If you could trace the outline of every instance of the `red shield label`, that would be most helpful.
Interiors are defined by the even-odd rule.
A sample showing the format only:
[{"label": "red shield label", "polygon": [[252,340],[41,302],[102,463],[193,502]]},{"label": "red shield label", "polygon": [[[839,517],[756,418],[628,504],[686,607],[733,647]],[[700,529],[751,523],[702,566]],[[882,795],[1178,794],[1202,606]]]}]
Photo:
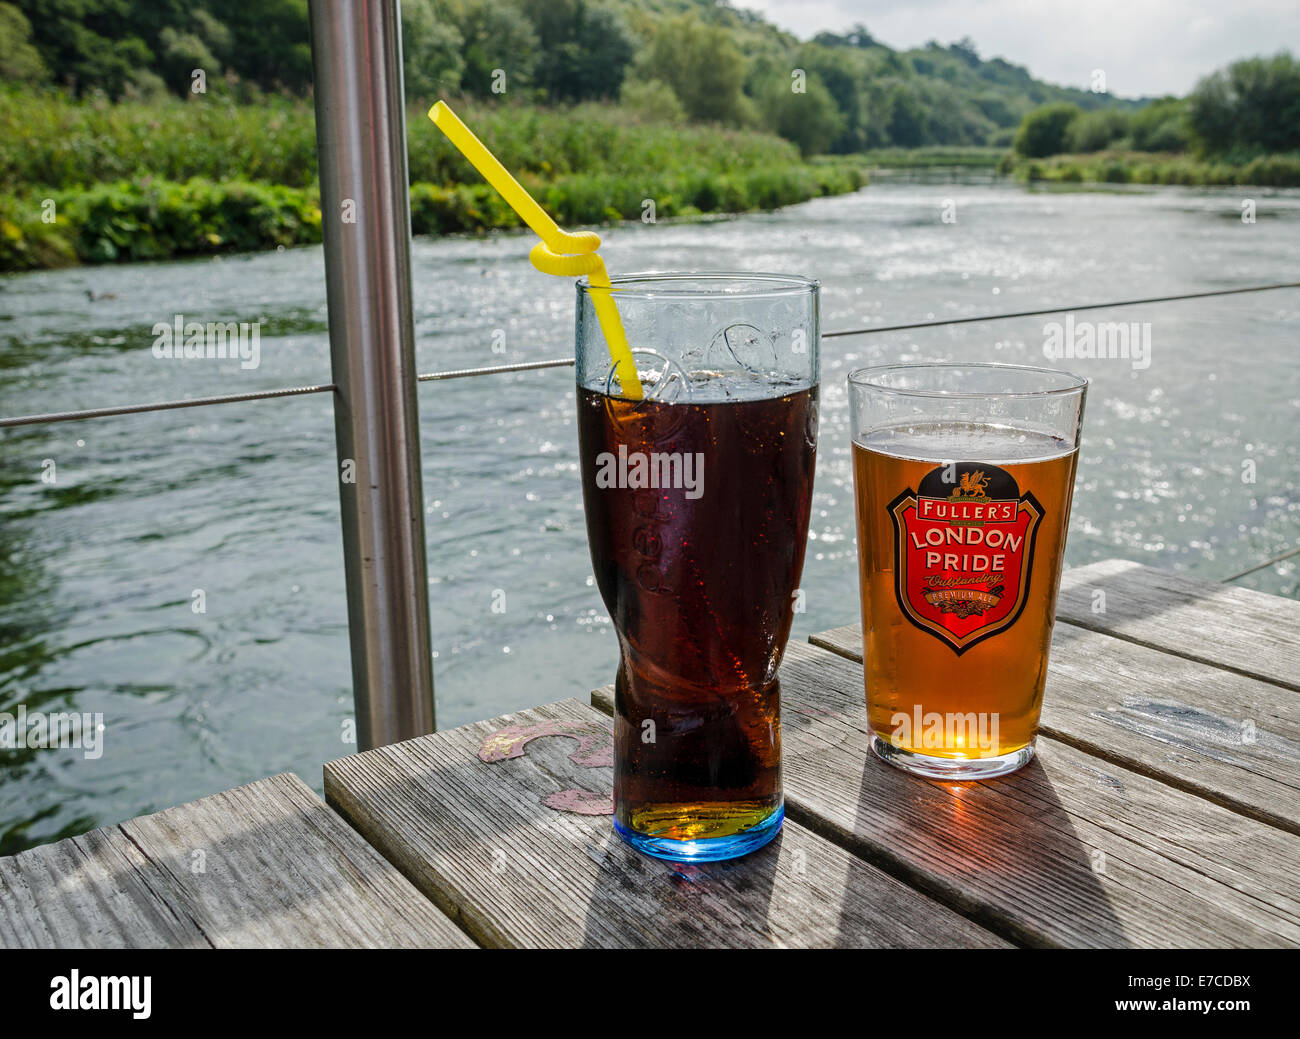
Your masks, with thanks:
[{"label": "red shield label", "polygon": [[958,654],[1014,625],[1023,609],[1031,577],[1036,534],[1044,512],[1031,493],[1020,494],[1016,480],[1005,470],[988,464],[964,462],[932,469],[914,490],[906,490],[887,506],[895,531],[896,594],[900,608],[909,621],[944,642]]}]

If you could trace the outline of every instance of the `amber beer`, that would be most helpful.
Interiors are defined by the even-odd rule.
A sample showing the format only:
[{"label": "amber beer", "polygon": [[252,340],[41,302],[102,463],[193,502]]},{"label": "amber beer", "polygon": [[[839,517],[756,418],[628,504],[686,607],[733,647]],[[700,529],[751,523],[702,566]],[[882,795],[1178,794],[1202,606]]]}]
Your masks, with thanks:
[{"label": "amber beer", "polygon": [[973,779],[999,774],[1024,764],[1032,755],[1042,700],[1077,457],[1076,438],[1037,423],[980,422],[978,400],[969,406],[974,420],[955,419],[950,400],[941,419],[922,417],[872,427],[854,437],[853,455],[867,708],[874,749],[885,759],[926,775]]}]

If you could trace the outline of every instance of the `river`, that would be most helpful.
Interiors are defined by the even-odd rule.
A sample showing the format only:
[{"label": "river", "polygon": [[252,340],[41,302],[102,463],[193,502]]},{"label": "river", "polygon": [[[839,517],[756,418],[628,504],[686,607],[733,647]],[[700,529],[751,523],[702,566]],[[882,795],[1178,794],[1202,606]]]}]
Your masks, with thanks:
[{"label": "river", "polygon": [[[351,692],[331,401],[326,394],[0,431],[0,710],[103,714],[102,755],[76,750],[0,750],[0,851],[12,851],[290,769],[319,789],[322,762],[346,754]],[[770,215],[605,230],[603,253],[612,271],[700,268],[797,272],[823,281],[822,329],[860,328],[1300,279],[1300,191],[1192,189],[1048,190],[972,177],[881,180],[855,195],[817,200]],[[1058,361],[1092,378],[1067,556],[1069,566],[1114,556],[1221,580],[1300,543],[1296,480],[1300,291],[1285,291],[1075,314],[1077,320],[1150,322],[1149,366],[1126,359]],[[617,645],[590,574],[581,501],[571,369],[422,384],[419,391],[438,722],[444,728],[588,691],[613,678]],[[306,249],[217,259],[38,272],[0,278],[0,414],[10,415],[330,381],[322,250]],[[413,257],[419,371],[428,371],[571,355],[574,287],[528,267],[528,235],[415,241]],[[845,374],[854,367],[887,361],[944,359],[1044,363],[1045,325],[1058,315],[824,341],[821,439],[803,601],[793,637],[853,621],[858,614]],[[179,315],[198,321],[261,321],[260,363],[155,358],[153,326]],[[1300,582],[1295,558],[1236,581],[1243,586],[1295,597]],[[1242,222],[1243,198],[1254,200],[1255,222]]]}]

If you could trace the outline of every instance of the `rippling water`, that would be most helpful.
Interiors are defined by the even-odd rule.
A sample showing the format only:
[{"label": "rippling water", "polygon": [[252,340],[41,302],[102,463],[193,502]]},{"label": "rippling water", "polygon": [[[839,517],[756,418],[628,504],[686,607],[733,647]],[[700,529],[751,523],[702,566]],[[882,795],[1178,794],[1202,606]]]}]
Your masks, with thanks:
[{"label": "rippling water", "polygon": [[[90,760],[77,751],[0,751],[0,852],[160,808],[288,768],[319,788],[321,763],[351,750],[341,739],[351,700],[331,399],[321,395],[0,431],[0,710],[103,712],[104,755]],[[612,270],[710,268],[796,272],[822,279],[824,331],[1298,279],[1300,264],[1300,193],[1255,191],[1258,222],[1242,224],[1240,191],[1171,189],[1065,193],[971,180],[964,182],[880,182],[858,194],[723,222],[613,228],[602,251]],[[1122,360],[1061,362],[1092,378],[1067,563],[1117,556],[1220,580],[1295,546],[1300,527],[1296,487],[1299,291],[1077,314],[1079,320],[1151,322],[1152,364],[1143,371]],[[424,385],[419,389],[438,718],[443,728],[587,691],[613,677],[616,643],[590,576],[576,460],[573,372],[564,369]],[[315,248],[218,260],[45,272],[0,278],[0,414],[8,415],[329,381],[322,252]],[[528,236],[415,242],[414,274],[420,371],[571,355],[573,285],[530,270]],[[823,347],[822,429],[810,546],[794,637],[851,621],[858,614],[845,374],[864,363],[942,359],[1044,363],[1044,317],[826,340]],[[262,320],[261,364],[153,358],[151,326],[179,312],[194,320]],[[1293,559],[1237,583],[1294,597],[1300,584]],[[505,592],[505,613],[491,610],[497,590]],[[941,220],[948,199],[957,223]]]}]

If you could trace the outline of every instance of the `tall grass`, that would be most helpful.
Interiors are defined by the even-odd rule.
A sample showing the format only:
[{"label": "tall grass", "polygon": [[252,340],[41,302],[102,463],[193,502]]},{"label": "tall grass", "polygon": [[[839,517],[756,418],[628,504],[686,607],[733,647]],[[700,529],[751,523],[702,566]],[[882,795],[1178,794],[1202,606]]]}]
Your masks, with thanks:
[{"label": "tall grass", "polygon": [[260,107],[243,107],[220,101],[167,99],[154,103],[72,102],[58,93],[36,93],[13,89],[0,90],[0,193],[18,194],[80,187],[147,176],[179,182],[199,177],[214,181],[259,180],[295,187],[308,187],[317,176],[313,112],[307,103],[273,100]]},{"label": "tall grass", "polygon": [[[308,102],[275,99],[254,108],[212,99],[169,99],[148,103],[71,102],[61,94],[0,89],[0,194],[60,189],[148,176],[179,182],[199,177],[214,181],[251,180],[304,188],[315,181],[317,172],[313,109]],[[457,109],[507,168],[549,180],[567,174],[651,175],[655,172],[698,168],[719,174],[800,161],[796,146],[773,135],[700,126],[675,126],[639,122],[623,108],[590,104],[560,110],[476,103]],[[481,179],[419,109],[407,112],[410,182],[477,183]]]},{"label": "tall grass", "polygon": [[867,166],[891,169],[921,169],[945,167],[990,168],[997,166],[1004,153],[1004,149],[993,147],[962,146],[958,147],[890,148],[873,149],[852,156]]},{"label": "tall grass", "polygon": [[[0,90],[0,271],[90,262],[150,259],[320,241],[313,110],[307,103],[279,99],[258,107],[239,107],[215,100],[166,100],[155,103],[72,103],[60,94]],[[851,159],[804,164],[795,145],[769,134],[643,122],[616,106],[585,105],[565,110],[482,104],[464,105],[463,115],[485,142],[562,224],[593,224],[642,217],[646,199],[653,200],[656,217],[772,209],[821,195],[851,192],[866,182],[859,163]],[[416,234],[471,232],[518,226],[519,220],[419,110],[407,113],[412,225]]]}]

